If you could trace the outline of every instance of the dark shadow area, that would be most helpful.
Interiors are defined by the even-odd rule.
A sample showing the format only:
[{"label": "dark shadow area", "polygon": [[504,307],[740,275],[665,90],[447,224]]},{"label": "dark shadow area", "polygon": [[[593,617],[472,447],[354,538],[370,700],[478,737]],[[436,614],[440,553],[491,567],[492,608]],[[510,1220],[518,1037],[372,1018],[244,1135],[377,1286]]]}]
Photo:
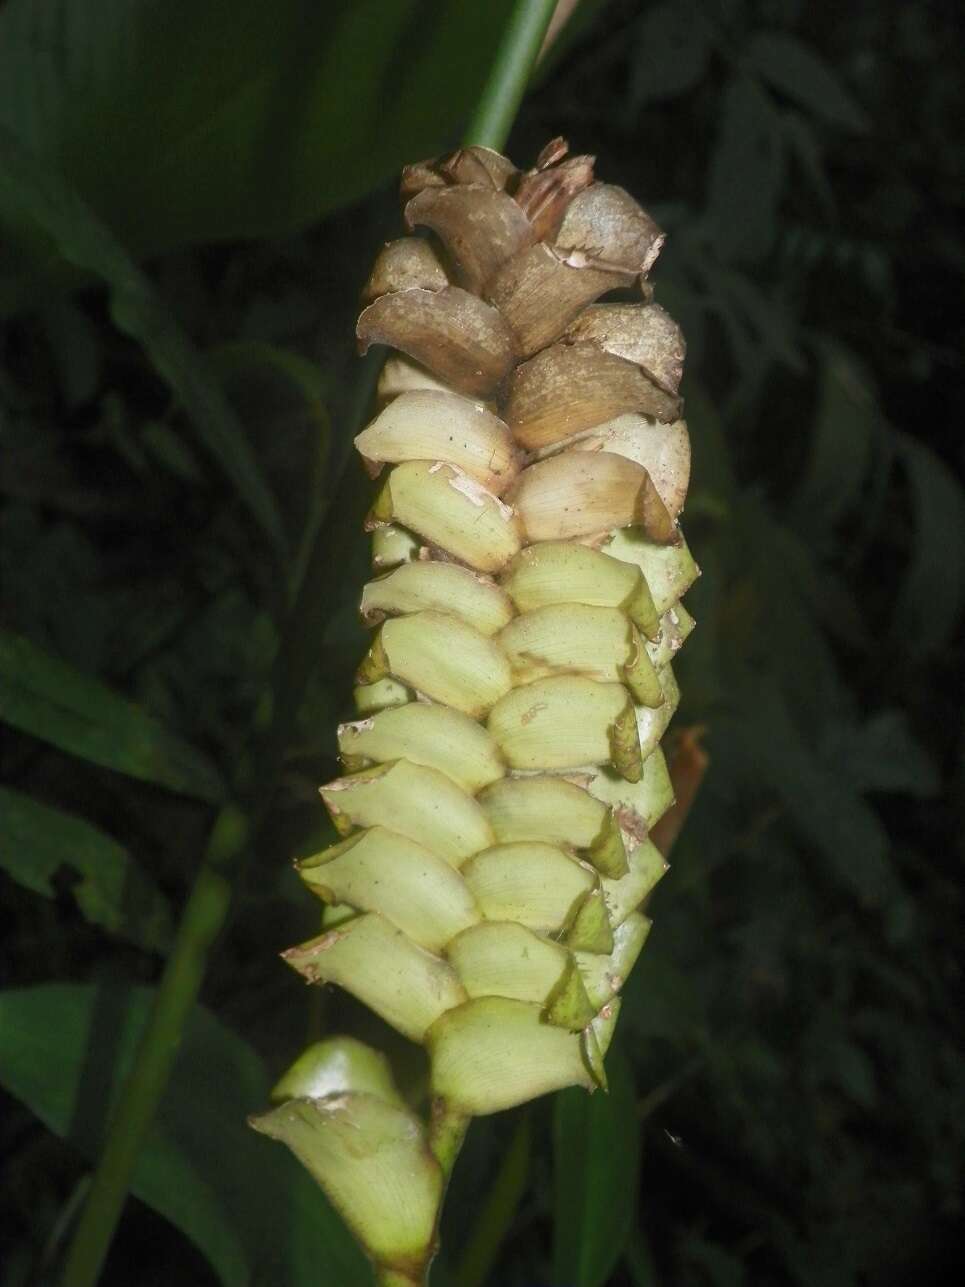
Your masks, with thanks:
[{"label": "dark shadow area", "polygon": [[[637,1087],[609,1139],[614,1173],[638,1176],[607,1270],[581,1287],[889,1287],[950,1282],[965,1254],[961,1231],[965,1129],[961,933],[965,814],[965,486],[961,408],[965,399],[965,84],[961,17],[951,4],[804,5],[794,0],[583,0],[575,26],[535,79],[508,148],[523,168],[554,135],[597,157],[597,176],[637,195],[668,235],[649,282],[688,340],[683,394],[694,464],[683,524],[702,573],[685,600],[698,625],[673,663],[683,696],[674,724],[707,752],[708,768],[647,913],[654,926],[624,992],[616,1046]],[[130,317],[133,269],[95,275],[75,227],[52,234],[0,131],[0,624],[80,677],[56,710],[82,708],[85,677],[107,685],[175,738],[187,764],[211,763],[244,799],[257,828],[158,1122],[168,1189],[197,1195],[200,1224],[129,1201],[101,1287],[358,1287],[360,1271],[337,1220],[287,1153],[244,1125],[308,1039],[342,1028],[386,1047],[406,1095],[425,1106],[424,1057],[341,994],[307,991],[279,953],[318,931],[318,913],[291,866],[337,839],[316,791],[339,772],[336,725],[354,717],[351,687],[368,638],[356,611],[371,552],[361,529],[375,487],[355,462],[351,438],[368,414],[378,359],[355,357],[357,298],[380,246],[403,233],[392,173],[459,138],[468,94],[495,39],[483,5],[444,0],[284,1],[271,13],[243,0],[228,23],[216,0],[154,7],[125,27],[97,0],[42,6],[14,0],[0,7],[0,122],[94,213],[97,245],[114,233],[200,366],[166,364]],[[85,916],[80,865],[65,851],[47,890],[2,861],[3,1003],[36,988],[0,1035],[3,1287],[52,1287],[79,1185],[106,1132],[112,1088],[162,964],[160,924],[185,904],[214,810],[134,744],[135,767],[110,769],[110,729],[86,762],[58,727],[40,731],[12,716],[3,726],[3,788],[84,821],[132,864],[102,883],[99,916]],[[558,1100],[535,1103],[523,1193],[489,1252],[489,1281],[499,1287],[559,1287],[560,1225],[576,1217],[560,1198]],[[475,1123],[452,1183],[433,1287],[463,1287],[456,1270],[520,1121],[517,1111]],[[264,488],[285,548],[273,551],[250,494]],[[18,838],[40,865],[62,832]],[[77,987],[58,1011],[46,987]]]}]

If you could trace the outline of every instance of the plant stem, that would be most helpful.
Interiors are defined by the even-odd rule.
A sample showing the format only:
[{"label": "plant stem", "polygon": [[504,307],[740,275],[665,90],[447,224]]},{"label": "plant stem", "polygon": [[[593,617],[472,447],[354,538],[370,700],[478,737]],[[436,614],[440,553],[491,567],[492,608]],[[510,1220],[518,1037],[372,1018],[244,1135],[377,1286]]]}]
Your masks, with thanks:
[{"label": "plant stem", "polygon": [[246,847],[248,824],[237,806],[226,805],[215,820],[200,869],[187,902],[138,1052],[111,1122],[108,1137],[69,1249],[62,1281],[64,1287],[92,1287],[98,1280],[125,1198],[137,1157],[163,1094],[179,1046],[185,1022],[197,998],[209,949],[224,925],[231,896],[230,873]]},{"label": "plant stem", "polygon": [[421,1276],[412,1277],[405,1272],[383,1267],[379,1267],[376,1272],[378,1287],[424,1287],[425,1278]]},{"label": "plant stem", "polygon": [[517,1210],[528,1176],[532,1133],[530,1116],[527,1111],[521,1116],[488,1194],[476,1220],[472,1233],[453,1274],[457,1287],[481,1287],[489,1278],[498,1253]]},{"label": "plant stem", "polygon": [[464,135],[463,146],[478,145],[501,151],[504,147],[557,4],[557,0],[517,0],[496,56],[489,78]]},{"label": "plant stem", "polygon": [[463,1144],[471,1118],[452,1109],[441,1098],[433,1101],[429,1126],[429,1147],[441,1167],[447,1181]]}]

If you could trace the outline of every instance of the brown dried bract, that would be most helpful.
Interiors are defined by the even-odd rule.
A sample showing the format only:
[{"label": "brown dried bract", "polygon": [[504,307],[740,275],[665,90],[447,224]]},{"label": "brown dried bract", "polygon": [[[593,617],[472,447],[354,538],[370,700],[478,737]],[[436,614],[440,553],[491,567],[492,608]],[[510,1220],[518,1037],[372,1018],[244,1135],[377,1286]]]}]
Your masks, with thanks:
[{"label": "brown dried bract", "polygon": [[492,281],[488,294],[490,301],[500,310],[512,329],[520,356],[528,357],[558,339],[581,310],[607,291],[632,284],[633,276],[617,268],[599,264],[582,256],[572,260],[545,242],[540,242],[517,255],[504,266]]},{"label": "brown dried bract", "polygon": [[557,136],[543,147],[537,157],[534,168],[534,172],[544,170],[561,162],[567,155],[569,151],[568,141],[562,136]]},{"label": "brown dried bract", "polygon": [[364,305],[385,294],[412,288],[440,290],[449,285],[447,274],[435,249],[429,241],[415,237],[406,237],[387,243],[379,253],[361,296]]},{"label": "brown dried bract", "polygon": [[555,344],[517,368],[513,374],[504,417],[518,442],[528,450],[538,450],[574,437],[629,411],[660,420],[676,420],[680,403],[658,387],[634,364],[604,351],[591,342]]},{"label": "brown dried bract", "polygon": [[363,310],[356,325],[360,351],[364,354],[372,343],[394,346],[425,367],[443,383],[468,396],[483,396],[492,391],[509,373],[515,358],[514,343],[507,324],[496,309],[461,288],[451,286],[439,291],[413,289],[382,296]]},{"label": "brown dried bract", "polygon": [[655,222],[625,190],[617,186],[597,183],[576,195],[567,208],[557,238],[557,244],[565,249],[581,250],[590,255],[617,265],[632,273],[645,276],[655,261],[665,240],[665,235]]},{"label": "brown dried bract", "polygon": [[541,168],[537,162],[537,169],[521,176],[514,198],[530,220],[537,240],[549,240],[555,237],[567,208],[575,196],[593,183],[594,157],[584,154],[548,168]]},{"label": "brown dried bract", "polygon": [[518,172],[512,162],[499,153],[481,146],[465,147],[440,157],[427,159],[404,167],[400,183],[400,194],[403,205],[420,192],[428,188],[438,188],[462,184],[474,184],[498,190],[506,189]]},{"label": "brown dried bract", "polygon": [[456,270],[460,284],[479,295],[502,265],[534,241],[533,231],[526,216],[514,200],[504,192],[474,184],[443,188],[426,188],[406,204],[404,215],[409,227],[426,226],[437,235]]},{"label": "brown dried bract", "polygon": [[665,310],[655,304],[603,304],[589,307],[567,328],[566,338],[591,341],[606,351],[636,364],[662,389],[675,396],[682,377],[686,348],[681,330]]},{"label": "brown dried bract", "polygon": [[504,156],[495,150],[477,145],[466,148],[460,148],[441,160],[440,169],[450,182],[458,184],[484,184],[498,190],[505,190],[518,172],[515,166]]}]

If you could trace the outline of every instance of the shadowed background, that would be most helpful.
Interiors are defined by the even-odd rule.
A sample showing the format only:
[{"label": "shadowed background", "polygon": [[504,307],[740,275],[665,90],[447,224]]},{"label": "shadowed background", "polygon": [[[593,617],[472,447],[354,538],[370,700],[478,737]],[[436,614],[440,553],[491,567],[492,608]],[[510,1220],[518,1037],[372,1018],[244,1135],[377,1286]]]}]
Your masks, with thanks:
[{"label": "shadowed background", "polygon": [[[963,390],[963,91],[952,6],[856,3],[843,10],[782,0],[584,0],[525,102],[508,150],[522,166],[556,133],[642,200],[670,234],[652,281],[690,343],[684,391],[696,462],[686,532],[705,574],[686,599],[700,626],[680,656],[681,727],[701,726],[710,766],[652,905],[655,928],[627,989],[607,1098],[572,1091],[474,1127],[452,1184],[435,1287],[670,1287],[928,1283],[956,1258],[965,1113],[959,1012],[963,765],[960,611],[965,578],[965,499],[957,409]],[[315,786],[336,774],[335,733],[365,641],[355,611],[368,553],[357,526],[367,487],[348,451],[361,378],[352,347],[357,294],[380,243],[400,231],[393,182],[401,164],[452,146],[485,78],[509,6],[439,0],[241,1],[9,0],[0,13],[0,716],[4,723],[0,855],[5,976],[0,1005],[3,1287],[51,1283],[214,813],[230,791],[260,814],[236,896],[103,1278],[104,1286],[362,1287],[369,1272],[335,1217],[285,1154],[243,1126],[307,1038],[344,1027],[389,1047],[404,1084],[419,1087],[420,1058],[342,995],[307,993],[277,956],[318,922],[289,862],[333,839]],[[292,680],[268,697],[272,666],[284,637]]]}]

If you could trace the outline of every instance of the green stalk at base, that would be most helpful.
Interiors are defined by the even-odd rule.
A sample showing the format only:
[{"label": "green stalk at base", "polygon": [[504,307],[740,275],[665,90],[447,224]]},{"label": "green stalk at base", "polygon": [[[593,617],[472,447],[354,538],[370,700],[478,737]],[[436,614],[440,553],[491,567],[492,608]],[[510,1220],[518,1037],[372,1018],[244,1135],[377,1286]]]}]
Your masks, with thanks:
[{"label": "green stalk at base", "polygon": [[468,1115],[450,1109],[442,1099],[434,1101],[430,1115],[429,1130],[429,1148],[442,1170],[444,1178],[448,1181],[464,1141],[471,1119]]},{"label": "green stalk at base", "polygon": [[183,1027],[198,995],[209,949],[224,925],[231,899],[229,873],[244,850],[247,840],[247,822],[234,806],[226,806],[216,819],[202,864],[182,916],[176,937],[135,1062],[134,1070],[124,1089],[111,1123],[106,1145],[90,1188],[68,1252],[62,1279],[63,1287],[90,1287],[98,1281],[126,1196],[138,1154],[161,1101],[177,1052]]},{"label": "green stalk at base", "polygon": [[453,1273],[453,1277],[458,1287],[483,1287],[488,1280],[496,1258],[515,1217],[524,1194],[529,1167],[532,1135],[532,1123],[528,1111],[519,1121],[475,1223],[471,1234]]},{"label": "green stalk at base", "polygon": [[391,1269],[382,1269],[376,1271],[376,1280],[379,1287],[425,1287],[428,1278],[424,1275],[414,1277],[404,1272]]}]

